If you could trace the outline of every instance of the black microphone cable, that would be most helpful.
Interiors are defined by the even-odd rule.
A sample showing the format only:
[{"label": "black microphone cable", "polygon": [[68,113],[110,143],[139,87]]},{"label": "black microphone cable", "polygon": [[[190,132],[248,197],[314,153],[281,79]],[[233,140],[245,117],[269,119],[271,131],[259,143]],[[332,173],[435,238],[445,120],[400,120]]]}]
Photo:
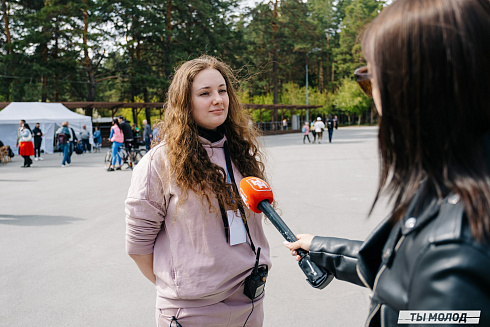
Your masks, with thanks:
[{"label": "black microphone cable", "polygon": [[245,326],[248,321],[248,320],[253,312],[254,308],[254,299],[252,299],[252,309],[245,322],[243,326],[244,327],[245,327]]}]

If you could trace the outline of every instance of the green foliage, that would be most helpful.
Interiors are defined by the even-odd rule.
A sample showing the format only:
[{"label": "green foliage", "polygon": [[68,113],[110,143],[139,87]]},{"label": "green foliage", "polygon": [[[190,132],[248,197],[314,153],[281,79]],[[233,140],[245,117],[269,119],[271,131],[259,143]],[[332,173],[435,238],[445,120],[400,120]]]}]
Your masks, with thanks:
[{"label": "green foliage", "polygon": [[[329,114],[334,103],[353,113],[371,106],[363,104],[356,92],[345,78],[351,77],[353,69],[363,64],[359,37],[368,22],[376,16],[384,4],[383,0],[272,0],[268,2],[259,1],[251,8],[237,12],[239,0],[194,0],[190,1],[132,0],[22,0],[6,1],[7,5],[0,26],[0,98],[4,101],[126,101],[163,102],[175,68],[181,62],[206,54],[217,56],[234,68],[242,82],[239,94],[242,103],[263,103],[306,104],[305,66],[308,65],[308,104],[323,106],[314,114]],[[253,111],[252,116],[258,120],[271,120],[271,111]],[[160,110],[151,109],[152,119],[160,118]],[[138,123],[147,117],[142,109],[137,116]],[[275,120],[284,115],[288,116],[290,112],[276,112]],[[132,122],[132,110],[122,112]],[[111,110],[98,110],[103,115],[111,115]],[[12,37],[11,42],[7,40],[8,31]]]},{"label": "green foliage", "polygon": [[[295,84],[291,82],[282,86],[279,97],[281,104],[290,105],[306,105],[306,87]],[[316,115],[325,115],[332,113],[333,95],[330,93],[320,92],[319,87],[309,87],[308,94],[309,104],[323,106],[320,108],[309,110]],[[240,94],[240,100],[242,103],[263,104],[273,104],[273,93],[268,93],[265,95],[260,95],[254,96],[251,100],[247,95],[250,93],[246,91]],[[271,111],[262,110],[253,110],[251,114],[253,121],[271,121]],[[280,113],[283,118],[291,119],[291,112],[288,109]],[[292,113],[305,116],[306,109],[292,111]]]},{"label": "green foliage", "polygon": [[359,115],[363,113],[367,112],[372,108],[373,104],[372,99],[365,95],[357,83],[350,79],[346,78],[341,81],[341,85],[333,97],[333,104],[340,110],[349,113],[353,113]]},{"label": "green foliage", "polygon": [[[283,86],[280,99],[282,104],[301,105],[306,104],[306,86],[299,86],[295,84],[290,82]],[[321,93],[318,87],[308,87],[308,105],[319,105],[323,107],[315,110],[315,112],[322,114],[328,114],[331,109],[332,102],[330,93]]]},{"label": "green foliage", "polygon": [[253,110],[250,114],[251,117],[254,122],[264,122],[271,121],[272,119],[272,112],[267,110]]},{"label": "green foliage", "polygon": [[365,65],[360,44],[361,36],[364,29],[369,22],[376,17],[382,8],[385,1],[381,0],[350,0],[350,4],[346,1],[342,2],[342,11],[345,16],[342,20],[342,28],[339,34],[339,46],[333,51],[336,58],[335,68],[337,76],[339,74],[339,80],[347,77],[351,77],[355,68]]},{"label": "green foliage", "polygon": [[[281,94],[280,99],[282,104],[295,105],[302,104],[306,104],[306,87],[302,88],[292,82],[290,82],[283,85]],[[311,99],[312,92],[312,88],[309,88],[309,99]],[[310,104],[314,104],[311,101]]]}]

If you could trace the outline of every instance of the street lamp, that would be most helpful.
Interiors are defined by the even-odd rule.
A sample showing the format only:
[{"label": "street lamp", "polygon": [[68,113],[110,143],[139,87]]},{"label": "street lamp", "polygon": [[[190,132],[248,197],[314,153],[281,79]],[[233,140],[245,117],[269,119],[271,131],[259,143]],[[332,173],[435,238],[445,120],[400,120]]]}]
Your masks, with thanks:
[{"label": "street lamp", "polygon": [[[307,51],[306,58],[306,105],[309,105],[308,82],[308,55],[313,52],[317,52],[322,50],[319,48],[313,48],[313,49],[308,52]],[[309,110],[307,107],[306,112],[306,120],[309,124]]]}]

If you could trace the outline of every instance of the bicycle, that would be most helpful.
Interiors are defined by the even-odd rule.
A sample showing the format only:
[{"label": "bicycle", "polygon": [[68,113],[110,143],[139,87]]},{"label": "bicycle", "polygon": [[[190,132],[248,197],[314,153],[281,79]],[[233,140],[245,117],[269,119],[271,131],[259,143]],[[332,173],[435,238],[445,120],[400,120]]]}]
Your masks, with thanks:
[{"label": "bicycle", "polygon": [[[146,154],[147,150],[145,149],[132,149],[129,153],[124,147],[120,147],[118,151],[118,155],[120,156],[121,160],[121,169],[125,165],[132,170],[135,165],[140,161],[142,157]],[[109,169],[112,164],[112,149],[107,151],[105,156],[104,163],[105,169]]]},{"label": "bicycle", "polygon": [[142,158],[147,152],[148,151],[144,148],[142,149],[136,148],[132,148],[130,154],[130,158],[134,165],[138,164],[139,162]]}]

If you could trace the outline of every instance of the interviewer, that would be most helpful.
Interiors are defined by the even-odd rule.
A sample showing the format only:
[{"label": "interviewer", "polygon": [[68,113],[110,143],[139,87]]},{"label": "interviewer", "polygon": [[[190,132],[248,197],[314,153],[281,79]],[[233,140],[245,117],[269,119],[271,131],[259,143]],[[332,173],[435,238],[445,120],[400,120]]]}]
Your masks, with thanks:
[{"label": "interviewer", "polygon": [[[455,310],[481,310],[479,326],[490,326],[490,56],[490,2],[486,0],[398,0],[383,10],[365,31],[362,41],[363,53],[368,63],[367,67],[356,70],[355,77],[365,92],[373,96],[376,107],[381,116],[379,124],[379,146],[381,169],[379,184],[373,207],[381,195],[389,194],[393,205],[390,216],[376,228],[364,242],[302,234],[297,242],[286,244],[294,256],[299,247],[309,251],[313,261],[334,274],[335,278],[371,288],[372,292],[372,303],[366,326],[397,326],[400,310],[415,311],[420,310],[429,311],[442,310],[446,312],[442,320],[448,323],[462,318],[460,313],[449,313]],[[423,318],[423,313],[411,317]]]}]

